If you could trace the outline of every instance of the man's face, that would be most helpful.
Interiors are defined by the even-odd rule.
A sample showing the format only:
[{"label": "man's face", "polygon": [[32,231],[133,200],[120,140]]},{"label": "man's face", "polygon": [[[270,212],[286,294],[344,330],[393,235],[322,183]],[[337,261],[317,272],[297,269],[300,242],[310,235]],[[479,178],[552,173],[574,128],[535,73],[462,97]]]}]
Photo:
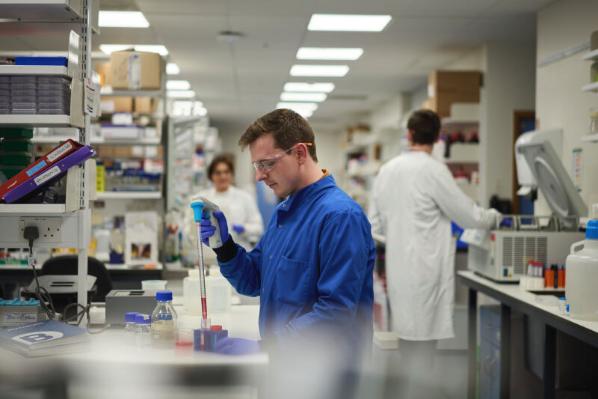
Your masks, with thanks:
[{"label": "man's face", "polygon": [[249,145],[252,163],[257,164],[256,172],[255,176],[257,181],[262,181],[270,187],[278,197],[282,198],[286,197],[295,191],[299,185],[299,163],[292,146],[290,149],[282,149],[275,147],[275,143],[272,134],[267,134],[260,137]]}]

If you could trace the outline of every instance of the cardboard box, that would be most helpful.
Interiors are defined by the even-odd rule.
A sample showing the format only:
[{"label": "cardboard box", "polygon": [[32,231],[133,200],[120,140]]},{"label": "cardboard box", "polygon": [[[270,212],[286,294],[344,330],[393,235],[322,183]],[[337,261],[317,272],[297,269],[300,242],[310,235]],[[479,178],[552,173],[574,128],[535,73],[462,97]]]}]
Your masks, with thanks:
[{"label": "cardboard box", "polygon": [[139,114],[153,114],[155,111],[155,102],[153,98],[149,97],[135,97],[134,102],[134,111]]},{"label": "cardboard box", "polygon": [[129,113],[133,112],[133,98],[124,96],[120,97],[104,97],[101,101],[101,109],[103,113]]},{"label": "cardboard box", "polygon": [[429,98],[427,104],[428,108],[438,113],[441,118],[450,116],[451,106],[454,103],[479,103],[479,93],[450,93],[440,92],[438,96]]},{"label": "cardboard box", "polygon": [[444,93],[454,95],[461,93],[465,96],[471,97],[473,93],[478,93],[478,99],[474,102],[479,102],[479,90],[482,84],[482,73],[478,71],[433,71],[428,78],[428,97],[439,97],[440,93]]},{"label": "cardboard box", "polygon": [[159,54],[155,53],[128,51],[122,51],[111,53],[111,65],[112,87],[115,89],[123,89],[142,90],[151,89],[155,90],[161,88],[161,80],[162,60]]},{"label": "cardboard box", "polygon": [[97,63],[94,68],[99,77],[99,82],[100,86],[111,86],[112,77],[111,75],[110,66],[110,62],[104,62],[102,63]]}]

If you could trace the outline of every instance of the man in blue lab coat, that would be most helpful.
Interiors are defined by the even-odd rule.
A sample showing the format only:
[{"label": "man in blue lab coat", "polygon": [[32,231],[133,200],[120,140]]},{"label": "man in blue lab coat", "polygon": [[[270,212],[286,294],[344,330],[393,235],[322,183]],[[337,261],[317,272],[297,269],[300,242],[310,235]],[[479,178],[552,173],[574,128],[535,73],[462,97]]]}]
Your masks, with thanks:
[{"label": "man in blue lab coat", "polygon": [[[277,207],[265,233],[255,249],[249,252],[233,242],[227,231],[225,215],[220,212],[213,213],[218,221],[216,227],[207,219],[203,219],[201,230],[204,243],[214,234],[219,234],[223,245],[214,249],[223,275],[241,294],[260,297],[259,325],[263,343],[267,345],[322,338],[329,342],[354,350],[369,344],[372,336],[373,272],[375,249],[368,220],[359,205],[337,186],[333,177],[318,166],[313,130],[305,119],[292,110],[278,109],[263,116],[249,126],[238,142],[244,148],[248,146],[257,180],[265,183],[281,198],[286,198]],[[258,348],[257,344],[244,340],[228,340],[220,350],[229,353],[245,353]]]}]

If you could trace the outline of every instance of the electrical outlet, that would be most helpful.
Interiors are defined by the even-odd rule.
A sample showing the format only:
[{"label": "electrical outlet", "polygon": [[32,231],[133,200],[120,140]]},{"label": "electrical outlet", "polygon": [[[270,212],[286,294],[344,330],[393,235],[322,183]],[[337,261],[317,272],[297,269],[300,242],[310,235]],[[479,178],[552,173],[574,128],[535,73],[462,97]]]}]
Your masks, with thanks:
[{"label": "electrical outlet", "polygon": [[39,230],[39,234],[38,243],[56,243],[61,242],[62,236],[61,230],[62,228],[62,217],[21,217],[19,220],[19,224],[20,236],[23,237],[24,228],[27,226],[37,226]]}]

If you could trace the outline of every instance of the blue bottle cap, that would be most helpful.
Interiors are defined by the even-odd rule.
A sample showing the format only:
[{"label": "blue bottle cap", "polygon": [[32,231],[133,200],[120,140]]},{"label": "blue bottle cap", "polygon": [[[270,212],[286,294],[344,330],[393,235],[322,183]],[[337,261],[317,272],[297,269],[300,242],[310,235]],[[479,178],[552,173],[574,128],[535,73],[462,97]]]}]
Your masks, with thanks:
[{"label": "blue bottle cap", "polygon": [[585,238],[589,240],[598,240],[598,219],[592,219],[587,222],[586,229],[586,233]]},{"label": "blue bottle cap", "polygon": [[155,299],[158,301],[172,301],[172,291],[168,291],[166,290],[164,291],[160,291],[156,292]]},{"label": "blue bottle cap", "polygon": [[149,325],[151,322],[151,318],[149,315],[145,314],[138,314],[140,313],[136,314],[135,321],[136,324]]},{"label": "blue bottle cap", "polygon": [[125,322],[128,323],[132,323],[136,322],[136,317],[138,314],[138,312],[128,312],[126,313],[125,314]]}]

